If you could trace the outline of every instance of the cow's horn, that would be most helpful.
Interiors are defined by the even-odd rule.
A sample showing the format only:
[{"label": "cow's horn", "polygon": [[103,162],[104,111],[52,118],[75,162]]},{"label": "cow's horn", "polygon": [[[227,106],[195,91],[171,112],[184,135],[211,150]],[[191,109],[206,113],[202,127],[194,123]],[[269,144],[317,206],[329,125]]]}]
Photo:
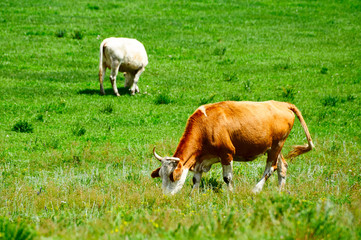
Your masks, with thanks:
[{"label": "cow's horn", "polygon": [[164,159],[162,157],[158,155],[155,151],[155,146],[153,149],[153,153],[156,159],[159,159],[157,160],[161,161]]},{"label": "cow's horn", "polygon": [[178,162],[180,161],[180,159],[176,157],[167,157],[167,160],[172,160]]}]

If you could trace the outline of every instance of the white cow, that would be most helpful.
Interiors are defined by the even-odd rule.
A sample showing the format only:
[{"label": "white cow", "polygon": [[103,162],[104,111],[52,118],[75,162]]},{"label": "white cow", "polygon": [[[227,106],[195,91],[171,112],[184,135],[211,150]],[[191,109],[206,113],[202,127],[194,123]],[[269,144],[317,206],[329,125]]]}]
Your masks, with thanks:
[{"label": "white cow", "polygon": [[132,95],[139,91],[137,84],[140,76],[148,63],[148,59],[146,51],[142,43],[141,43],[135,39],[121,38],[116,38],[112,37],[104,40],[103,41],[100,46],[100,56],[99,71],[100,91],[103,96],[105,93],[103,85],[104,77],[106,69],[107,68],[111,69],[110,80],[112,84],[113,89],[116,96],[120,96],[117,88],[116,81],[116,77],[119,71],[124,72],[125,82],[125,87],[130,87],[130,91]]}]

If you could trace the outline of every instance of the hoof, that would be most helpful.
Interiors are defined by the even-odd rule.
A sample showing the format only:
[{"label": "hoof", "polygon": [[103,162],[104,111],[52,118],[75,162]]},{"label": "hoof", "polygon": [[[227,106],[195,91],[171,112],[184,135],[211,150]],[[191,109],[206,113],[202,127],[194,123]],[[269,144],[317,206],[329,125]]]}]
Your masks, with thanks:
[{"label": "hoof", "polygon": [[252,189],[252,193],[256,194],[260,193],[262,189],[258,188],[259,187],[255,187]]}]

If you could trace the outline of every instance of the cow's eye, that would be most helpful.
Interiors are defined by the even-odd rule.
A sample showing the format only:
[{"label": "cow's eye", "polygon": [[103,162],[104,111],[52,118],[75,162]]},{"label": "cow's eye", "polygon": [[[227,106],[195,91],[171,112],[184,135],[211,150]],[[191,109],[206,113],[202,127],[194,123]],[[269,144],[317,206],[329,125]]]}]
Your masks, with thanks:
[{"label": "cow's eye", "polygon": [[174,182],[173,174],[172,172],[169,176],[170,181],[173,182]]}]

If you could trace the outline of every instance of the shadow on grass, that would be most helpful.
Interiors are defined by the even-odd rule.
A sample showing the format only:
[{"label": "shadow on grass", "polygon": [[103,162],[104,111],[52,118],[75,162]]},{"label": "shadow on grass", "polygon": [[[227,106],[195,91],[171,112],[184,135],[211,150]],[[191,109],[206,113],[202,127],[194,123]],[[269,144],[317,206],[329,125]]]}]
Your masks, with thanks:
[{"label": "shadow on grass", "polygon": [[[98,89],[82,89],[84,90],[80,90],[76,93],[80,94],[89,95],[100,95],[100,90]],[[129,90],[129,88],[122,87],[117,89],[120,95],[130,95]],[[112,88],[107,88],[109,89],[105,89],[105,95],[113,95],[115,96],[114,92]]]}]

